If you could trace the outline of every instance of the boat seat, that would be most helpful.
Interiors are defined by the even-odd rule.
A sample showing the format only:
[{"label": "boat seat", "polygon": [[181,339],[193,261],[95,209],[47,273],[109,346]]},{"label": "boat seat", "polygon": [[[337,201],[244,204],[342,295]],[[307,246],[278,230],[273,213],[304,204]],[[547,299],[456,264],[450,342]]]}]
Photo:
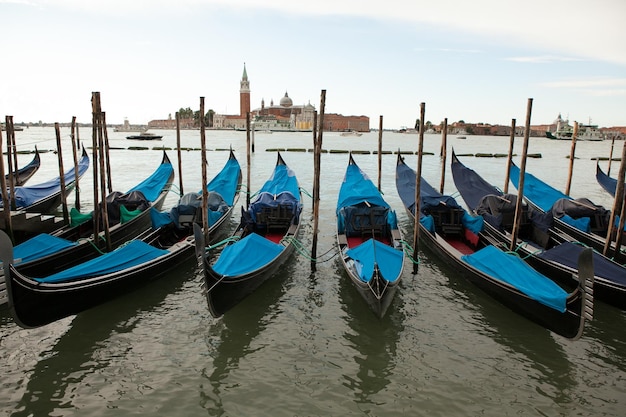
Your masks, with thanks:
[{"label": "boat seat", "polygon": [[386,236],[388,227],[387,220],[387,215],[388,209],[383,207],[371,207],[371,209],[364,212],[358,212],[351,215],[350,220],[351,229],[357,234],[359,234],[364,237],[377,237]]},{"label": "boat seat", "polygon": [[264,229],[269,233],[276,232],[285,233],[289,228],[293,219],[293,214],[292,207],[287,205],[280,205],[273,207],[263,207],[260,212],[256,216],[257,220],[256,223],[257,227]]},{"label": "boat seat", "polygon": [[434,210],[429,213],[433,218],[436,230],[443,235],[448,236],[459,235],[463,235],[463,230],[462,219],[464,212],[462,209],[449,209],[447,210]]}]

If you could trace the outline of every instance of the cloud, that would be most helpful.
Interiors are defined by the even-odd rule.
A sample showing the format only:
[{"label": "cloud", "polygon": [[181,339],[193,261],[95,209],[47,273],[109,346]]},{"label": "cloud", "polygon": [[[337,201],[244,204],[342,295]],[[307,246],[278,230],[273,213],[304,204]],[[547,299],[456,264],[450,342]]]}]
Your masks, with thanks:
[{"label": "cloud", "polygon": [[505,60],[516,62],[525,63],[536,63],[541,64],[559,62],[568,62],[585,61],[580,58],[561,56],[547,55],[543,55],[541,56],[529,56],[513,57],[505,58]]},{"label": "cloud", "polygon": [[580,79],[574,79],[555,81],[542,83],[541,86],[549,88],[613,88],[626,87],[626,78],[610,78],[596,77],[598,78]]}]

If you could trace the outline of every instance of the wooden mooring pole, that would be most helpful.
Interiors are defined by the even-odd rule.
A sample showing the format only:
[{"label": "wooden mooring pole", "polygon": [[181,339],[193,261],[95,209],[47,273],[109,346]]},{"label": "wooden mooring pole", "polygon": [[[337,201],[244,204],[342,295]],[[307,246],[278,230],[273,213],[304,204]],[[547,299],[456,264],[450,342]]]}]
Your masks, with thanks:
[{"label": "wooden mooring pole", "polygon": [[447,154],[447,117],[444,120],[444,127],[442,131],[442,142],[440,151],[441,161],[442,169],[441,167],[440,190],[441,195],[444,193],[445,181],[446,164]]},{"label": "wooden mooring pole", "polygon": [[[4,192],[0,194],[1,196],[3,204],[3,208],[2,213],[5,227],[4,228],[7,234],[10,238],[13,243],[15,243],[12,227],[11,218],[11,213],[8,193]],[[2,131],[0,128],[0,186],[2,190],[7,190],[7,186],[6,182],[5,173],[4,159],[1,157],[2,153]]]},{"label": "wooden mooring pole", "polygon": [[[59,167],[60,191],[62,210],[64,222],[65,224],[69,224],[69,212],[68,212],[65,176],[65,173],[63,161],[61,140],[60,127],[58,122],[54,122],[55,130],[57,150],[58,163]],[[78,172],[76,171],[74,176],[78,176]]]},{"label": "wooden mooring pole", "polygon": [[202,225],[205,242],[209,242],[209,238],[208,233],[209,233],[208,216],[208,199],[207,176],[206,141],[204,119],[204,97],[200,97],[200,128],[201,150],[201,159],[202,203]]},{"label": "wooden mooring pole", "polygon": [[176,124],[176,136],[177,150],[178,166],[179,188],[179,196],[181,197],[184,195],[183,186],[182,165],[181,144],[180,120],[179,112],[175,112]]},{"label": "wooden mooring pole", "polygon": [[516,247],[520,221],[520,218],[522,211],[524,188],[524,181],[527,157],[527,153],[530,133],[530,128],[533,98],[529,98],[527,104],[527,110],[522,154],[518,184],[518,194],[515,209],[513,228],[512,233],[510,250],[514,251]]},{"label": "wooden mooring pole", "polygon": [[313,232],[311,256],[311,271],[316,272],[317,245],[319,229],[320,187],[321,161],[321,155],[323,132],[323,125],[325,106],[326,90],[322,90],[321,93],[320,104],[319,127],[313,129],[317,131],[317,136],[314,141],[314,173],[313,196]]},{"label": "wooden mooring pole", "polygon": [[507,163],[503,193],[506,194],[508,193],[508,189],[510,177],[510,170],[513,154],[514,144],[515,138],[516,120],[514,117],[511,122],[511,130],[510,137],[508,154]]},{"label": "wooden mooring pole", "polygon": [[418,153],[416,175],[415,200],[414,226],[413,247],[413,274],[417,274],[418,270],[419,234],[421,202],[421,194],[420,190],[421,184],[422,158],[423,152],[424,130],[425,107],[425,103],[421,102],[420,105],[420,114],[418,142]]},{"label": "wooden mooring pole", "polygon": [[382,158],[382,148],[383,126],[383,117],[381,114],[379,117],[379,124],[378,147],[378,188],[379,192],[382,192],[381,184]]},{"label": "wooden mooring pole", "polygon": [[[624,226],[625,209],[624,206],[626,206],[625,199],[625,194],[624,183],[626,176],[626,141],[624,141],[622,156],[617,181],[614,203],[609,219],[609,223],[603,251],[603,255],[608,256],[613,234],[617,235],[616,236],[615,254],[620,250]],[[620,215],[620,221],[619,228],[614,233],[615,227],[615,217],[619,211]]]},{"label": "wooden mooring pole", "polygon": [[565,192],[569,197],[570,193],[573,171],[575,156],[576,144],[578,129],[578,122],[574,122],[574,127],[573,131],[572,140],[569,159],[570,157],[569,166],[568,177]]},{"label": "wooden mooring pole", "polygon": [[70,135],[74,167],[75,177],[74,182],[75,198],[75,202],[74,207],[78,210],[80,210],[80,192],[79,177],[78,173],[79,169],[78,165],[78,159],[79,145],[77,131],[76,120],[76,116],[72,116]]}]

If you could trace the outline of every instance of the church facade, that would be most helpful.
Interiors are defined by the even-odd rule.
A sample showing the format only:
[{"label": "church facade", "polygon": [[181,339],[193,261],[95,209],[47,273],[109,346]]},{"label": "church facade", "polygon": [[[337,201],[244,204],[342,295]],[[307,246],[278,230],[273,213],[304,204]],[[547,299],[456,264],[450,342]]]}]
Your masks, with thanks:
[{"label": "church facade", "polygon": [[[250,113],[251,128],[257,131],[313,131],[316,109],[310,102],[304,105],[294,105],[292,100],[286,91],[277,106],[272,99],[267,107],[263,98],[261,102],[261,106],[251,111],[250,86],[245,65],[240,83],[240,115],[226,115],[214,114],[213,127],[219,129],[229,129],[246,130],[246,115]],[[363,131],[369,131],[369,118],[365,116],[344,116],[336,114],[326,115],[333,120],[324,121],[324,131],[354,130]]]}]

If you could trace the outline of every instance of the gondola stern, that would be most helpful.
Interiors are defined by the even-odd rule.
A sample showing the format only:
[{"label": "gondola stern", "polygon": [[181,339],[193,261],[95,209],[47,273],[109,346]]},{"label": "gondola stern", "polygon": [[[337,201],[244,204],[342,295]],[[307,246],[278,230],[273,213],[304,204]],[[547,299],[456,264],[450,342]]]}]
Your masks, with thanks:
[{"label": "gondola stern", "polygon": [[577,340],[582,336],[584,329],[585,321],[591,321],[593,318],[594,302],[594,291],[593,287],[594,283],[593,249],[589,248],[585,248],[578,257],[578,275],[579,285],[578,287],[581,292],[583,298],[580,309],[580,321],[578,331],[576,335],[570,340]]}]

